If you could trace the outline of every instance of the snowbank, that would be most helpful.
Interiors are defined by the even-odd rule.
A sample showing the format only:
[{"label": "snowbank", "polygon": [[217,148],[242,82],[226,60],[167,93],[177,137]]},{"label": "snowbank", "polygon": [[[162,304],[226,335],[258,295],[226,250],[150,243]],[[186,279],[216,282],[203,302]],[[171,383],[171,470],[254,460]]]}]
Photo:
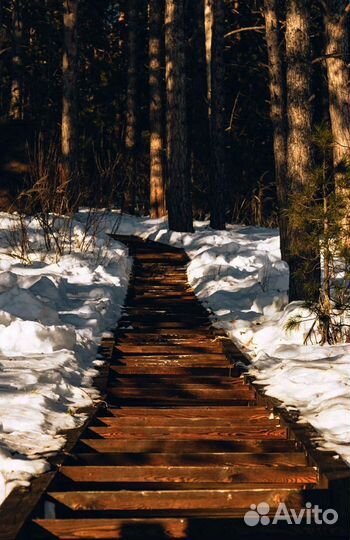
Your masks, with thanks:
[{"label": "snowbank", "polygon": [[[81,212],[71,226],[70,252],[57,260],[56,255],[43,249],[44,240],[42,231],[36,221],[28,222],[28,253],[31,265],[13,256],[19,237],[17,217],[0,213],[0,466],[0,503],[15,485],[25,485],[31,476],[45,471],[48,467],[45,457],[60,449],[66,441],[61,431],[79,426],[86,418],[75,410],[89,404],[98,396],[91,383],[99,363],[96,356],[98,342],[104,330],[114,327],[120,315],[127,287],[130,265],[125,245],[109,240],[104,231],[105,223],[101,219],[93,234],[86,232],[87,213]],[[107,220],[111,228],[112,216]],[[85,247],[81,253],[82,241]]]},{"label": "snowbank", "polygon": [[163,220],[136,219],[124,216],[118,234],[134,234],[162,242],[184,247],[191,260],[188,269],[189,280],[200,300],[212,311],[216,326],[223,328],[232,339],[252,361],[251,371],[260,383],[266,385],[267,394],[280,399],[286,407],[299,409],[302,421],[309,421],[320,433],[319,446],[336,451],[350,463],[350,345],[334,346],[302,345],[309,327],[305,322],[297,332],[285,333],[285,324],[291,316],[303,312],[299,303],[288,304],[288,266],[280,260],[279,238],[276,230],[231,225],[226,231],[215,231],[210,229],[207,223],[195,222],[195,234],[169,232]]}]

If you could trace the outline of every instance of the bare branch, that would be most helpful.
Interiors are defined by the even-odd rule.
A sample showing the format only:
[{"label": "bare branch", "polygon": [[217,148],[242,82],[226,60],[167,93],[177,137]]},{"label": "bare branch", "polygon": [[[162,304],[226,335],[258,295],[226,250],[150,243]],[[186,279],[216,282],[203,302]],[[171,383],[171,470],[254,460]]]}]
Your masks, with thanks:
[{"label": "bare branch", "polygon": [[224,37],[226,38],[239,33],[249,31],[255,31],[260,32],[265,29],[265,26],[253,26],[251,27],[245,27],[237,29],[234,30],[227,33]]}]

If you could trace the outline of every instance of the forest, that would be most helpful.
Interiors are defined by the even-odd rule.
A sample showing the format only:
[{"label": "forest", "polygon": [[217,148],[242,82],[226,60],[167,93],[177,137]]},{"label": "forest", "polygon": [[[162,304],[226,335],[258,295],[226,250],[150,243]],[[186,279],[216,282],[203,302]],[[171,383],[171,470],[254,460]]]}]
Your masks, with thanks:
[{"label": "forest", "polygon": [[[350,328],[350,0],[0,0],[0,539],[73,538],[233,538],[262,539],[277,501],[308,508],[310,491],[333,504],[340,522],[334,528],[313,530],[312,538],[330,538],[350,516],[344,508],[350,477],[349,356]],[[290,537],[305,538],[306,529],[294,528]],[[260,535],[246,532],[261,519]],[[215,516],[210,525],[195,520]]]},{"label": "forest", "polygon": [[51,210],[69,211],[83,204],[120,206],[127,213],[149,214],[158,218],[168,213],[171,230],[192,231],[192,219],[209,215],[212,228],[223,229],[226,221],[280,228],[282,257],[291,268],[290,299],[317,298],[320,292],[320,249],[327,267],[322,292],[325,312],[330,301],[328,274],[334,273],[334,255],[329,244],[341,237],[345,255],[347,248],[349,193],[348,159],[350,134],[349,31],[350,4],[345,0],[295,1],[166,1],[51,0],[44,1],[3,0],[1,7],[1,83],[0,94],[2,163],[1,184],[3,205],[18,205],[18,194],[31,188],[31,197],[20,197],[29,208],[34,205],[33,185],[44,184],[39,171],[29,167],[29,161],[46,170]]}]

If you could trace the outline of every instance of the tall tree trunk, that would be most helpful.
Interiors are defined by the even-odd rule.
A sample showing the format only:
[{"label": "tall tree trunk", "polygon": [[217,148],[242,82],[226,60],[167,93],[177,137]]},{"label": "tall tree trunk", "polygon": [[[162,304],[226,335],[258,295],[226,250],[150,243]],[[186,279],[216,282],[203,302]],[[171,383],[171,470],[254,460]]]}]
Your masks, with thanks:
[{"label": "tall tree trunk", "polygon": [[289,251],[288,244],[287,195],[288,191],[287,178],[287,138],[285,85],[279,35],[278,0],[264,0],[264,9],[269,72],[270,103],[270,114],[273,127],[274,154],[275,166],[275,178],[279,211],[280,246],[283,260],[288,261],[288,255]]},{"label": "tall tree trunk", "polygon": [[62,202],[60,210],[65,211],[70,208],[74,208],[78,203],[78,186],[76,185],[77,165],[77,24],[78,0],[63,0],[63,59],[62,66],[63,88],[62,118],[61,133],[61,186]]},{"label": "tall tree trunk", "polygon": [[130,213],[134,213],[135,209],[135,196],[137,176],[136,154],[137,152],[137,101],[138,91],[138,78],[137,74],[138,64],[138,15],[137,0],[128,0],[126,4],[126,14],[128,33],[127,39],[128,59],[127,83],[126,118],[125,143],[126,155],[126,173],[124,197],[124,209]]},{"label": "tall tree trunk", "polygon": [[[311,50],[308,0],[288,0],[287,5],[286,36],[287,86],[287,106],[289,125],[289,131],[287,153],[288,181],[294,196],[303,191],[303,187],[309,182],[312,172],[313,161],[312,142],[311,69]],[[316,296],[320,283],[319,260],[319,251],[311,242],[306,231],[290,224],[289,231],[291,246],[291,255],[289,259],[290,273],[290,300],[303,300],[308,292],[313,288]],[[299,275],[302,269],[303,276]]]},{"label": "tall tree trunk", "polygon": [[[188,18],[189,32],[189,56],[187,68],[188,79],[190,83],[188,106],[188,120],[190,125],[191,161],[191,173],[193,184],[196,188],[197,196],[194,201],[198,206],[198,210],[206,212],[208,207],[207,189],[209,184],[210,153],[208,150],[210,146],[207,86],[207,71],[205,37],[205,27],[204,0],[193,0],[189,2],[190,13]],[[206,199],[204,209],[202,206],[203,193]],[[192,68],[196,65],[196,69]]]},{"label": "tall tree trunk", "polygon": [[23,60],[22,56],[23,38],[23,28],[21,0],[12,0],[11,3],[12,35],[11,76],[11,91],[9,113],[9,117],[15,120],[19,120],[23,119]]},{"label": "tall tree trunk", "polygon": [[168,198],[169,228],[178,231],[193,232],[191,186],[190,177],[189,156],[187,142],[186,95],[186,86],[184,44],[184,11],[183,0],[166,0],[165,21],[166,76],[167,113],[166,111],[167,137],[168,188]]},{"label": "tall tree trunk", "polygon": [[225,229],[225,203],[226,199],[225,194],[225,142],[224,119],[224,108],[225,104],[224,95],[224,76],[225,72],[224,59],[224,0],[214,0],[212,8],[212,28],[211,33],[212,37],[211,54],[211,108],[210,123],[211,145],[212,158],[211,161],[211,187],[210,191],[211,213],[211,218],[210,223],[213,228],[222,230]]},{"label": "tall tree trunk", "polygon": [[347,210],[344,222],[344,229],[348,235],[350,231],[350,189],[348,185],[348,175],[342,171],[343,166],[350,163],[350,79],[349,64],[350,60],[349,45],[350,36],[349,27],[349,2],[345,0],[327,0],[325,4],[326,8],[325,18],[326,42],[326,60],[329,96],[329,108],[333,138],[334,142],[333,153],[336,187],[338,191],[345,199]]},{"label": "tall tree trunk", "polygon": [[165,183],[164,144],[163,121],[165,116],[164,105],[164,94],[162,69],[164,58],[163,35],[164,0],[149,0],[149,78],[150,100],[149,118],[150,124],[150,214],[152,218],[158,218],[164,216],[166,212],[165,199]]},{"label": "tall tree trunk", "polygon": [[212,39],[213,17],[213,6],[214,0],[204,0],[204,7],[205,29],[205,46],[206,54],[207,88],[207,98],[209,106],[209,114],[210,116],[211,98],[211,75],[212,53]]}]

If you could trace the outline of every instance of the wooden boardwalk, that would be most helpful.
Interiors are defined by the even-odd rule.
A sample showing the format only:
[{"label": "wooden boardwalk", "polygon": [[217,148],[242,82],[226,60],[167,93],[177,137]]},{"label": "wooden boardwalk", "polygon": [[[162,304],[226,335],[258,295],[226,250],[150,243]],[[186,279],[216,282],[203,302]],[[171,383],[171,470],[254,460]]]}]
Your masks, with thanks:
[{"label": "wooden boardwalk", "polygon": [[110,368],[106,395],[107,407],[100,410],[85,431],[71,454],[55,476],[20,536],[24,540],[51,539],[166,539],[275,538],[331,538],[329,530],[324,529],[311,533],[310,527],[249,527],[241,519],[252,504],[269,503],[272,514],[281,501],[298,510],[315,495],[322,496],[328,489],[320,489],[318,468],[311,465],[301,444],[291,438],[289,429],[259,401],[255,389],[245,381],[232,360],[242,358],[238,350],[228,358],[210,326],[208,315],[187,283],[184,252],[161,245],[129,238],[130,251],[134,258],[134,268],[125,311],[119,326],[115,343],[104,343],[110,352]]}]

